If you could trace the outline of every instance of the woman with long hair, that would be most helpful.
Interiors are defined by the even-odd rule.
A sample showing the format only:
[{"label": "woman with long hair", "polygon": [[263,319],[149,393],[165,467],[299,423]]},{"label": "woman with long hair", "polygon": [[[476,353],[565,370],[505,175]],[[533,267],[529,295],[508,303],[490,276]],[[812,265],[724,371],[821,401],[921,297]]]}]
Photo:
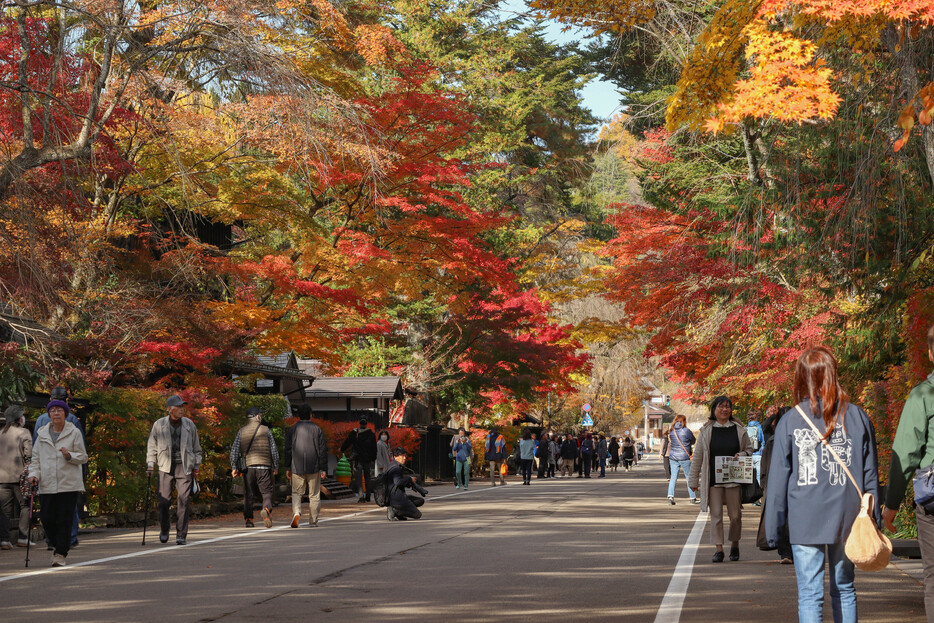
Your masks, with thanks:
[{"label": "woman with long hair", "polygon": [[723,507],[726,506],[730,522],[729,537],[731,544],[729,559],[737,562],[740,556],[739,547],[742,525],[741,486],[734,482],[716,483],[715,475],[717,459],[723,457],[736,458],[740,456],[751,456],[752,446],[745,428],[733,415],[733,403],[727,396],[718,396],[711,403],[709,420],[700,430],[690,467],[688,486],[695,492],[700,491],[701,511],[710,510],[710,541],[716,547],[712,562],[719,563],[724,561],[724,550]]},{"label": "woman with long hair", "polygon": [[[797,579],[799,622],[813,623],[822,621],[825,563],[830,564],[830,589],[834,621],[838,623],[856,623],[857,617],[854,566],[845,555],[845,542],[862,502],[856,488],[878,498],[878,478],[873,424],[865,412],[849,401],[838,380],[836,360],[827,348],[817,347],[806,350],[798,359],[795,372],[793,394],[797,405],[782,416],[775,431],[768,475],[765,519],[767,540],[770,546],[778,546],[782,527],[787,523]],[[846,470],[835,460],[831,448],[846,466]],[[847,470],[857,482],[850,483]]]}]

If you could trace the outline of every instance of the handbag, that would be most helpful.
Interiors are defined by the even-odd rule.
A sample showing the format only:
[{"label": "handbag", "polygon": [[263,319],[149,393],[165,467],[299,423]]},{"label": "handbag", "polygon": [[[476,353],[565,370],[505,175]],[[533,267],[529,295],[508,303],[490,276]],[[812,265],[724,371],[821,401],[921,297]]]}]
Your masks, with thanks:
[{"label": "handbag", "polygon": [[759,483],[753,478],[752,483],[741,483],[741,504],[751,504],[756,502],[761,499],[763,495],[763,491]]},{"label": "handbag", "polygon": [[838,464],[842,467],[861,499],[861,507],[854,521],[845,544],[845,552],[848,559],[856,566],[865,571],[877,571],[888,567],[893,548],[890,539],[880,531],[873,518],[875,503],[873,494],[862,492],[848,468],[800,406],[796,404],[796,409],[810,426]]},{"label": "handbag", "polygon": [[923,510],[924,514],[929,515],[934,514],[934,463],[924,468],[917,470],[912,480],[914,493],[914,501],[915,505]]}]

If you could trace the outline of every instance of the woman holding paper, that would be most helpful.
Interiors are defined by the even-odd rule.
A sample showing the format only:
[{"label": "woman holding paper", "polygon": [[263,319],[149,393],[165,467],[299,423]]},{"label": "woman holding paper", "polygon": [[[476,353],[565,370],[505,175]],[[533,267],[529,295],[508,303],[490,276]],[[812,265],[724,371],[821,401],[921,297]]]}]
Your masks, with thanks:
[{"label": "woman holding paper", "polygon": [[700,491],[701,511],[710,510],[710,541],[716,548],[712,561],[718,563],[724,560],[723,506],[726,505],[730,522],[729,539],[731,543],[730,561],[739,561],[739,546],[742,524],[741,489],[735,474],[731,477],[727,460],[752,455],[752,446],[744,426],[732,415],[733,407],[731,400],[725,396],[718,396],[712,401],[710,419],[699,432],[691,464],[688,485],[694,491]]}]

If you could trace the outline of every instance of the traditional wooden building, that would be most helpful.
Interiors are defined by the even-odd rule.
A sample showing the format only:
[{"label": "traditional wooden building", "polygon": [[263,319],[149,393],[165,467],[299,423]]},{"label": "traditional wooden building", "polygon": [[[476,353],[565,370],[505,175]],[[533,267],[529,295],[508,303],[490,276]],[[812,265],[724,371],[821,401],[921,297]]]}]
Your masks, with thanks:
[{"label": "traditional wooden building", "polygon": [[315,378],[310,388],[305,391],[304,403],[311,405],[314,416],[328,419],[332,421],[354,421],[364,417],[379,428],[388,426],[393,401],[403,400],[404,395],[400,378],[395,376],[375,377],[332,377],[320,376]]}]

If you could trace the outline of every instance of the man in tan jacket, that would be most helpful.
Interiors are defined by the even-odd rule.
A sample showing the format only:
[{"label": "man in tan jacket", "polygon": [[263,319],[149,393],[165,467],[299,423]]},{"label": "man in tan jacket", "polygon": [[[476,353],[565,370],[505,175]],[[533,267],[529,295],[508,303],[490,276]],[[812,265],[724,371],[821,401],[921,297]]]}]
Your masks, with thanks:
[{"label": "man in tan jacket", "polygon": [[160,542],[167,543],[169,536],[169,508],[171,501],[172,482],[176,484],[177,500],[176,544],[185,546],[188,532],[189,511],[188,501],[193,482],[198,477],[202,456],[197,429],[193,421],[185,416],[187,402],[177,395],[169,397],[166,404],[168,415],[156,421],[153,426],[147,443],[147,474],[151,475],[158,466],[158,502],[160,514]]}]

